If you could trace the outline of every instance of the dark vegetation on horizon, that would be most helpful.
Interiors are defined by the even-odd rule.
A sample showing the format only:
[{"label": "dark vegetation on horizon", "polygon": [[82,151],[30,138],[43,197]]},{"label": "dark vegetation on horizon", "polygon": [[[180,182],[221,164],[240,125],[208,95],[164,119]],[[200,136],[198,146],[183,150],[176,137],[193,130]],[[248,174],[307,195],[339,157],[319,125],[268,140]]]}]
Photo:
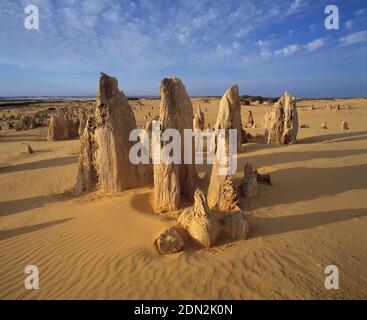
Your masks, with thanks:
[{"label": "dark vegetation on horizon", "polygon": [[[62,103],[67,101],[72,102],[89,101],[93,101],[96,99],[93,97],[59,97],[55,98],[51,97],[39,97],[35,98],[29,97],[0,97],[0,108],[6,108],[19,107],[21,108],[28,107],[35,104],[44,104],[42,103],[53,104]],[[255,96],[247,95],[241,95],[241,101],[242,105],[250,105],[255,102],[262,104],[271,104],[277,101],[280,97]],[[142,99],[158,100],[161,98],[158,96],[134,96],[127,98],[132,101],[136,101]],[[318,98],[306,97],[301,97],[297,98],[298,101],[305,100],[335,100],[335,98],[331,97]],[[193,98],[212,99],[220,99],[222,96],[192,96]]]}]

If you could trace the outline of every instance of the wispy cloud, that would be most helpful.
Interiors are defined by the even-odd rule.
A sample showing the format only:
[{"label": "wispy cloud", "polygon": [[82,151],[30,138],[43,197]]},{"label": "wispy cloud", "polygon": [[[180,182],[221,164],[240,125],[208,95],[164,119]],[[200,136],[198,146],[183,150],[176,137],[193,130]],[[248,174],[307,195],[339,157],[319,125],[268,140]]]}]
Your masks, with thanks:
[{"label": "wispy cloud", "polygon": [[353,33],[347,36],[340,38],[340,40],[339,40],[343,46],[346,46],[355,44],[367,41],[367,30],[365,31],[364,31]]},{"label": "wispy cloud", "polygon": [[287,12],[288,16],[289,15],[293,14],[304,8],[308,6],[308,2],[304,0],[293,0],[293,1],[290,6]]},{"label": "wispy cloud", "polygon": [[[29,0],[0,1],[0,68],[10,68],[29,71],[56,72],[72,76],[76,74],[95,74],[100,71],[123,74],[124,78],[145,79],[149,76],[156,81],[161,76],[178,72],[195,77],[202,78],[216,72],[221,75],[215,79],[231,79],[237,71],[239,80],[243,75],[275,73],[285,65],[289,70],[294,62],[303,67],[309,63],[311,54],[313,63],[324,59],[326,44],[330,54],[338,55],[341,50],[352,58],[365,47],[366,32],[364,23],[367,10],[352,6],[343,11],[345,28],[336,33],[323,30],[323,11],[320,4],[314,5],[313,1],[299,0],[248,0],[244,1],[230,0],[177,0],[173,1],[157,0],[31,0],[40,10],[40,30],[31,31],[24,28],[24,7],[29,4]],[[349,60],[358,63],[363,59]],[[357,46],[345,48],[353,43]],[[351,31],[345,35],[348,27]],[[0,79],[0,91],[3,84]]]},{"label": "wispy cloud", "polygon": [[367,11],[367,9],[361,9],[356,11],[355,10],[355,15],[358,16],[364,15]]},{"label": "wispy cloud", "polygon": [[305,49],[311,52],[312,52],[324,46],[325,44],[325,42],[323,38],[319,38],[319,39],[314,40],[310,42],[305,45],[304,46]]},{"label": "wispy cloud", "polygon": [[290,56],[294,54],[300,50],[301,48],[301,46],[297,44],[292,44],[280,49],[279,49],[274,52],[275,56],[286,56],[284,57]]}]

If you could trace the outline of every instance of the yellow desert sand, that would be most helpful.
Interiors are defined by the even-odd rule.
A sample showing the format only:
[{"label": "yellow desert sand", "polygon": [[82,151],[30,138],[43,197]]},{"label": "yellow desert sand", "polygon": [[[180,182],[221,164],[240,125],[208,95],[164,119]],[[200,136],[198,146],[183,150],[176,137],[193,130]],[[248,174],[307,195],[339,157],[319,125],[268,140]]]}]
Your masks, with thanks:
[{"label": "yellow desert sand", "polygon": [[[207,250],[192,246],[181,252],[169,255],[159,255],[153,243],[161,230],[175,221],[171,218],[157,215],[153,209],[153,187],[133,189],[113,194],[105,194],[98,191],[77,197],[72,194],[78,169],[79,139],[47,142],[47,127],[21,131],[7,130],[5,121],[0,121],[2,128],[0,132],[0,299],[7,299],[367,299],[367,99],[349,99],[345,100],[307,100],[297,102],[299,124],[310,128],[299,128],[296,145],[265,145],[256,135],[264,135],[262,121],[269,106],[261,105],[241,106],[242,124],[251,109],[256,127],[245,130],[255,138],[244,144],[244,151],[238,155],[237,179],[242,179],[244,165],[249,162],[261,173],[270,173],[273,185],[259,185],[259,195],[249,200],[242,200],[241,204],[248,214],[250,233],[248,239],[218,244]],[[158,114],[159,99],[130,100],[139,128]],[[205,128],[209,123],[212,128],[218,115],[219,99],[191,98],[194,111],[200,106],[205,116]],[[39,290],[26,290],[24,286],[26,265],[38,265],[40,275]],[[339,290],[326,290],[324,269],[328,264],[339,267]],[[0,110],[9,114],[36,112],[46,107],[39,103],[25,110],[11,109]],[[210,177],[210,165],[199,165],[197,169],[200,177],[204,180]],[[342,130],[343,120],[349,124],[349,130]],[[62,102],[63,106],[75,106],[75,102]],[[80,107],[95,104],[90,102],[79,102]],[[320,127],[326,120],[328,129]],[[34,152],[28,153],[28,144]],[[336,105],[349,106],[340,108]]]}]

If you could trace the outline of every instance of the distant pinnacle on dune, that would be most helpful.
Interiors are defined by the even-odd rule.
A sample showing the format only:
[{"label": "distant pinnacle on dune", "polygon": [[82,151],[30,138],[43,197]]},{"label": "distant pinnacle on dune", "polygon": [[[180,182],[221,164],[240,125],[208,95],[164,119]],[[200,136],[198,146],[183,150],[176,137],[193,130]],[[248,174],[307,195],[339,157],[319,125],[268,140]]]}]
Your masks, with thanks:
[{"label": "distant pinnacle on dune", "polygon": [[47,140],[50,142],[55,141],[72,139],[78,137],[78,133],[79,121],[75,121],[74,119],[66,119],[64,112],[62,110],[58,109],[56,114],[52,115],[48,131]]},{"label": "distant pinnacle on dune", "polygon": [[193,125],[193,129],[195,130],[204,131],[205,127],[205,118],[204,114],[199,106],[196,111],[195,116],[194,114]]},{"label": "distant pinnacle on dune", "polygon": [[248,110],[248,114],[247,119],[245,126],[247,128],[251,128],[253,127],[255,123],[253,117],[252,111],[250,110]]},{"label": "distant pinnacle on dune", "polygon": [[90,116],[81,137],[79,168],[75,190],[77,194],[99,189],[105,192],[117,192],[136,187],[146,186],[152,181],[152,169],[150,165],[133,165],[129,159],[129,151],[134,143],[129,141],[129,135],[132,130],[136,128],[135,117],[126,97],[123,93],[119,91],[117,79],[102,73],[100,79],[96,102],[96,107],[94,115]]},{"label": "distant pinnacle on dune", "polygon": [[292,97],[286,92],[268,111],[265,115],[263,123],[265,128],[265,143],[270,144],[291,144],[296,143],[296,141],[298,130],[298,116],[296,106],[296,99]]},{"label": "distant pinnacle on dune", "polygon": [[[180,207],[182,200],[182,196],[192,200],[195,189],[197,176],[195,164],[167,164],[162,161],[154,166],[154,181],[155,209],[159,212],[167,212],[176,210]],[[184,129],[192,129],[193,121],[193,111],[191,101],[181,80],[175,77],[171,78],[166,78],[161,81],[160,90],[161,99],[160,104],[160,112],[159,121],[162,127],[162,132],[167,129],[175,129],[179,131],[182,137],[181,144],[181,163],[183,163],[184,151]],[[162,147],[170,142],[162,142]],[[161,153],[161,159],[163,159],[163,147]]]},{"label": "distant pinnacle on dune", "polygon": [[34,151],[30,145],[27,145],[26,151],[29,155],[30,154],[34,153]]}]

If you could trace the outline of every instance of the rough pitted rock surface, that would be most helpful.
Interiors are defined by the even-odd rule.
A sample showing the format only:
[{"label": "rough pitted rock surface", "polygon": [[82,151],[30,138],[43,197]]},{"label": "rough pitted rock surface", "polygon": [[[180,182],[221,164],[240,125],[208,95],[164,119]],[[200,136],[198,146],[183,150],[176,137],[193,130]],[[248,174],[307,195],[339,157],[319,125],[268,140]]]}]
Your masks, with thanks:
[{"label": "rough pitted rock surface", "polygon": [[96,102],[96,108],[94,114],[90,116],[87,122],[86,127],[80,139],[80,152],[79,167],[75,191],[78,194],[97,189],[107,192],[119,192],[131,188],[146,186],[150,184],[152,179],[152,168],[150,165],[132,164],[129,159],[129,150],[133,146],[134,142],[129,141],[129,135],[132,130],[136,128],[135,117],[126,97],[123,93],[119,91],[117,79],[102,73],[100,79]]},{"label": "rough pitted rock surface", "polygon": [[[155,206],[156,211],[163,213],[177,210],[180,206],[182,202],[182,197],[192,199],[196,187],[197,177],[196,169],[194,164],[168,164],[162,161],[154,166],[154,184]],[[163,79],[160,86],[160,94],[161,96],[159,121],[161,125],[161,134],[167,129],[175,129],[179,131],[181,135],[181,161],[183,163],[184,151],[184,129],[192,129],[193,115],[193,111],[191,101],[181,80],[175,77]],[[163,159],[163,146],[171,142],[165,142],[161,141],[161,159]],[[192,156],[194,160],[194,148],[192,148]]]},{"label": "rough pitted rock surface", "polygon": [[158,250],[161,254],[170,254],[178,252],[183,250],[185,245],[184,240],[180,233],[179,227],[175,226],[171,226],[162,230],[156,241],[156,245]]},{"label": "rough pitted rock surface", "polygon": [[65,118],[64,114],[62,111],[58,109],[57,113],[51,116],[51,119],[50,124],[48,130],[47,140],[50,142],[52,141],[65,140],[69,139],[69,136],[68,125]]},{"label": "rough pitted rock surface", "polygon": [[257,175],[256,171],[253,170],[253,166],[251,164],[247,163],[246,164],[244,168],[244,179],[241,187],[242,191],[242,194],[247,198],[252,198],[257,196],[258,194],[258,188]]},{"label": "rough pitted rock surface", "polygon": [[263,124],[265,128],[265,143],[270,144],[291,144],[296,143],[296,141],[298,130],[298,116],[296,106],[296,99],[292,97],[286,92],[268,111],[265,115],[264,119]]},{"label": "rough pitted rock surface", "polygon": [[247,238],[249,233],[249,225],[244,213],[241,212],[237,213],[228,213],[223,216],[220,221],[221,225],[221,237],[228,238],[232,240],[239,240]]},{"label": "rough pitted rock surface", "polygon": [[194,116],[193,123],[193,129],[195,130],[204,131],[205,127],[205,118],[204,114],[199,106]]},{"label": "rough pitted rock surface", "polygon": [[189,234],[197,243],[206,248],[209,248],[213,246],[221,232],[220,228],[219,219],[216,215],[210,212],[208,206],[207,201],[204,195],[201,190],[197,189],[195,192],[194,201],[194,205],[184,210],[179,217],[177,221],[183,228],[187,230]]},{"label": "rough pitted rock surface", "polygon": [[248,114],[245,126],[247,128],[252,128],[254,125],[255,124],[252,112],[251,110],[248,110]]},{"label": "rough pitted rock surface", "polygon": [[242,131],[241,110],[241,106],[238,86],[234,85],[226,91],[220,101],[219,109],[217,119],[215,124],[214,129],[233,129],[237,130],[237,147],[239,151],[242,145]]}]

